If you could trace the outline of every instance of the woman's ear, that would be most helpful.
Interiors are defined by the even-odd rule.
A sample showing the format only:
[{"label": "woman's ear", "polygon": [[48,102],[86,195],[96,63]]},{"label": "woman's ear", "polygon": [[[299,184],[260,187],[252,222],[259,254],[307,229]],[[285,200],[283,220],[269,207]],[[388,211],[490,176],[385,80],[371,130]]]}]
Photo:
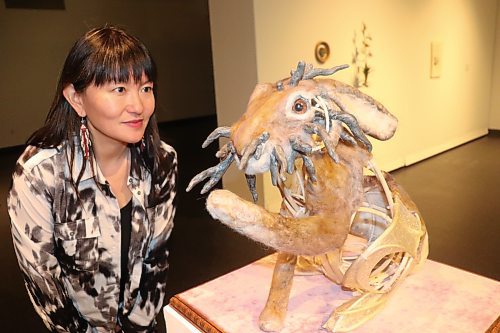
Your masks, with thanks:
[{"label": "woman's ear", "polygon": [[83,105],[81,94],[76,91],[73,84],[68,84],[63,90],[63,94],[68,103],[70,104],[77,114],[81,117],[85,117],[86,115]]}]

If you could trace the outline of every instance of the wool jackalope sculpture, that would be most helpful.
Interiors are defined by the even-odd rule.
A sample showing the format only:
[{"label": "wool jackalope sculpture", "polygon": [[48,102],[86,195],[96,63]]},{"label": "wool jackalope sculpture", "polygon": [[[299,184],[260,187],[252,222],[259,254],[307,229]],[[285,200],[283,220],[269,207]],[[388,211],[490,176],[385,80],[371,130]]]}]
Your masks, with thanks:
[{"label": "wool jackalope sculpture", "polygon": [[207,208],[212,217],[241,233],[278,251],[269,297],[259,319],[260,328],[265,331],[279,331],[283,326],[295,269],[317,269],[334,282],[352,290],[356,296],[337,308],[323,326],[331,332],[346,332],[360,326],[378,312],[394,289],[408,273],[425,260],[428,253],[427,233],[417,208],[406,193],[389,174],[381,172],[371,160],[371,144],[365,135],[381,140],[392,138],[397,126],[397,119],[378,102],[353,87],[331,79],[319,79],[315,77],[330,75],[349,66],[340,66],[329,69],[314,69],[301,61],[290,77],[273,84],[258,84],[250,98],[246,113],[231,127],[218,127],[203,144],[203,148],[220,137],[228,137],[228,141],[215,155],[221,159],[219,164],[200,173],[193,178],[187,190],[209,177],[201,192],[206,193],[216,184],[233,161],[244,171],[253,198],[256,203],[255,175],[269,171],[273,184],[279,188],[283,200],[280,213],[273,213],[226,190],[213,190],[207,198]]}]

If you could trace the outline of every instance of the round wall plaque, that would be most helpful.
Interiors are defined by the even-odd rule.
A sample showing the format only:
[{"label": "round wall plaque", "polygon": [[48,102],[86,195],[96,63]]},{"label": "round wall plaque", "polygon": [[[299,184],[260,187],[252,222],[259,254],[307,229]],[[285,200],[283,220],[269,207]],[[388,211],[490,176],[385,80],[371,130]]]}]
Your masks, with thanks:
[{"label": "round wall plaque", "polygon": [[325,42],[318,42],[315,47],[315,57],[318,62],[322,64],[326,62],[326,61],[329,57],[330,53],[330,49],[329,45]]}]

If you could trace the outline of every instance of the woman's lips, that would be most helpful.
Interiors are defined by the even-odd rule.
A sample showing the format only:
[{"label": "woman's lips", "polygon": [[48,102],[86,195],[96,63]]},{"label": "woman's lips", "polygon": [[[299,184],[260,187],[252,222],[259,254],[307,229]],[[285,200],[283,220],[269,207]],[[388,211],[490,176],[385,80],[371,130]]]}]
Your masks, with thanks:
[{"label": "woman's lips", "polygon": [[141,128],[143,124],[143,120],[141,119],[137,119],[139,120],[133,120],[124,122],[124,124],[130,127],[135,128]]}]

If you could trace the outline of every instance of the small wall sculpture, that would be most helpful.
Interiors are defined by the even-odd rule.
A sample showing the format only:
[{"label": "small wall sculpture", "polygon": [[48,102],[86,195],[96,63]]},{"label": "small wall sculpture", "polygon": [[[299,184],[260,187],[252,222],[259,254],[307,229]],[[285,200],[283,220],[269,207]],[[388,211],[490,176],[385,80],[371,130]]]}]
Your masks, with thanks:
[{"label": "small wall sculpture", "polygon": [[[259,319],[260,328],[264,331],[279,331],[283,326],[294,273],[296,269],[318,270],[332,281],[356,292],[357,296],[336,308],[323,327],[332,332],[347,332],[361,325],[380,311],[389,296],[407,275],[424,261],[428,253],[428,240],[425,226],[416,206],[407,194],[388,173],[382,172],[376,167],[371,154],[372,146],[367,136],[382,140],[391,139],[399,122],[382,104],[355,88],[332,79],[318,79],[349,67],[345,65],[326,69],[317,69],[300,61],[290,77],[274,83],[258,84],[250,98],[247,110],[237,122],[230,127],[219,127],[208,136],[202,148],[221,137],[229,139],[216,154],[221,163],[196,175],[189,184],[187,191],[208,178],[200,193],[207,193],[220,179],[232,162],[245,174],[254,202],[249,202],[226,190],[213,190],[207,198],[207,208],[212,217],[252,239],[276,249],[278,253],[268,299]],[[281,212],[273,213],[256,204],[255,175],[269,171],[274,185],[279,189],[282,197]]]},{"label": "small wall sculpture", "polygon": [[355,69],[355,75],[354,79],[353,86],[357,88],[362,87],[368,87],[369,85],[368,78],[373,69],[369,63],[369,60],[373,55],[371,48],[372,38],[368,31],[366,24],[362,22],[361,36],[358,36],[355,30],[353,40],[354,50],[352,58],[352,64]]}]

